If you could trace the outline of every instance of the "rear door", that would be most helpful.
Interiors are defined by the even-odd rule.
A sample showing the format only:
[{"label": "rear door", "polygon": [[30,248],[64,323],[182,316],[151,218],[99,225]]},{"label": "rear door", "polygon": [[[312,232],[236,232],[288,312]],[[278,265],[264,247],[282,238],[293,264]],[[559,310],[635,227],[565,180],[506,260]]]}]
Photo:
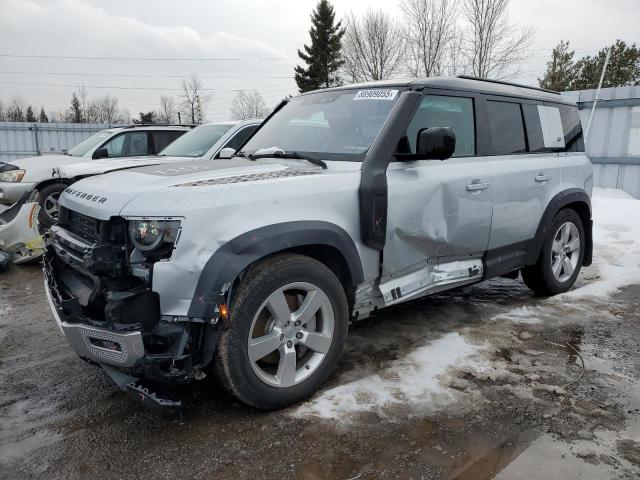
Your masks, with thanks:
[{"label": "rear door", "polygon": [[387,233],[383,256],[383,275],[380,287],[387,305],[414,296],[439,285],[465,281],[474,276],[481,275],[481,258],[488,246],[492,211],[492,195],[489,182],[489,171],[478,153],[481,149],[477,140],[483,136],[476,131],[474,94],[449,93],[425,94],[408,128],[405,148],[415,154],[417,133],[423,128],[438,127],[450,127],[456,135],[456,149],[453,157],[445,161],[431,160],[391,163],[387,171],[388,193]]},{"label": "rear door", "polygon": [[493,219],[488,250],[517,255],[518,247],[535,236],[539,223],[550,196],[557,188],[561,180],[561,164],[560,157],[565,146],[559,109],[539,102],[525,100],[490,97],[486,99],[487,119],[492,142],[491,182],[493,189]]}]

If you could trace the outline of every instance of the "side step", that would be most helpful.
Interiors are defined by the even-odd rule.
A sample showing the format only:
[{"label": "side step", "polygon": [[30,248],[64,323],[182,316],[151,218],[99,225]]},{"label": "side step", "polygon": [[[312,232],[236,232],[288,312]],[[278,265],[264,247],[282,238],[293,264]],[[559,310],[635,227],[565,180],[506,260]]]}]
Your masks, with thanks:
[{"label": "side step", "polygon": [[113,381],[128,395],[137,402],[149,410],[158,415],[165,416],[181,416],[182,410],[182,402],[173,400],[162,394],[155,391],[155,388],[145,384],[144,380],[129,375],[105,364],[99,364]]},{"label": "side step", "polygon": [[482,259],[476,257],[475,259],[461,260],[439,263],[432,263],[428,261],[416,269],[407,273],[401,273],[397,276],[381,281],[379,288],[383,296],[384,304],[388,306],[423,295],[456,286],[460,286],[480,281],[483,275],[483,266]]}]

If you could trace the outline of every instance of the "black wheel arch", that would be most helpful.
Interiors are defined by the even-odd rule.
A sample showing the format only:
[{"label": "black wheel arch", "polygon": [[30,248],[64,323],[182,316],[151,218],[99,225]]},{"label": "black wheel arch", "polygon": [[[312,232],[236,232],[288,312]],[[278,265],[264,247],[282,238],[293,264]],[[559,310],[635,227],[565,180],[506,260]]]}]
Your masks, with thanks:
[{"label": "black wheel arch", "polygon": [[536,238],[543,241],[536,242],[535,263],[540,253],[544,239],[549,234],[549,230],[557,213],[562,209],[571,208],[580,216],[583,224],[585,235],[585,249],[582,266],[588,266],[592,264],[593,250],[592,216],[591,199],[585,190],[577,188],[572,188],[559,193],[552,198],[544,212],[540,221],[536,234]]},{"label": "black wheel arch", "polygon": [[56,184],[60,184],[68,186],[72,184],[74,180],[70,180],[65,178],[61,178],[55,177],[57,178],[51,178],[43,181],[37,184],[34,189],[34,193],[35,192],[37,196],[43,189]]},{"label": "black wheel arch", "polygon": [[[248,267],[260,260],[277,253],[292,252],[305,254],[319,260],[333,270],[346,287],[354,286],[365,281],[361,260],[353,240],[345,230],[333,223],[321,221],[294,221],[269,225],[249,231],[231,240],[218,249],[207,261],[200,275],[188,313],[189,318],[212,318],[215,314],[215,308],[225,290],[232,285]],[[332,265],[331,259],[336,260]]]}]

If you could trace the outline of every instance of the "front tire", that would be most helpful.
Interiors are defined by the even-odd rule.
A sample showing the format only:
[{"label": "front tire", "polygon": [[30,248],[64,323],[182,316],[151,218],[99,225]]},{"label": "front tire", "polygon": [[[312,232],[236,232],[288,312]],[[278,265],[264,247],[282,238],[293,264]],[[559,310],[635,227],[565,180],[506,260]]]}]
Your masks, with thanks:
[{"label": "front tire", "polygon": [[38,192],[37,201],[40,206],[40,211],[38,215],[38,221],[43,228],[47,229],[54,225],[57,222],[59,209],[59,199],[60,195],[67,187],[67,185],[62,183],[54,183],[43,188]]},{"label": "front tire", "polygon": [[341,283],[329,268],[314,259],[299,254],[287,254],[276,256],[261,262],[251,268],[240,282],[230,309],[229,329],[222,334],[217,348],[216,372],[226,389],[243,402],[260,409],[276,409],[295,403],[312,395],[332,372],[343,349],[347,334],[349,310],[345,293]]},{"label": "front tire", "polygon": [[567,292],[574,284],[582,266],[585,249],[585,236],[583,224],[578,214],[573,209],[566,209],[560,211],[555,217],[549,230],[549,235],[545,240],[537,264],[522,269],[522,276],[526,285],[539,295],[549,296]]}]

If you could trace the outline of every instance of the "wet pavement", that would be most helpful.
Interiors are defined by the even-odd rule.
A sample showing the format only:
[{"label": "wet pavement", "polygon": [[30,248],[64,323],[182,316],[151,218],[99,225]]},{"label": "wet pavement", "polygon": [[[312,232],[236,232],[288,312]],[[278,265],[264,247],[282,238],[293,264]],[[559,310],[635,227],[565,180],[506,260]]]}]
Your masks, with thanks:
[{"label": "wet pavement", "polygon": [[[389,309],[352,327],[346,350],[337,372],[315,397],[299,406],[276,412],[258,412],[240,404],[209,380],[180,392],[185,405],[182,419],[157,418],[131,401],[97,368],[83,362],[72,353],[48,312],[39,268],[23,266],[0,275],[0,478],[273,478],[286,476],[304,479],[436,478],[449,479],[545,479],[640,478],[640,313],[640,286],[629,286],[610,297],[567,296],[550,299],[535,298],[520,281],[501,279]],[[598,274],[591,268],[580,278],[580,285],[589,284]]]}]

